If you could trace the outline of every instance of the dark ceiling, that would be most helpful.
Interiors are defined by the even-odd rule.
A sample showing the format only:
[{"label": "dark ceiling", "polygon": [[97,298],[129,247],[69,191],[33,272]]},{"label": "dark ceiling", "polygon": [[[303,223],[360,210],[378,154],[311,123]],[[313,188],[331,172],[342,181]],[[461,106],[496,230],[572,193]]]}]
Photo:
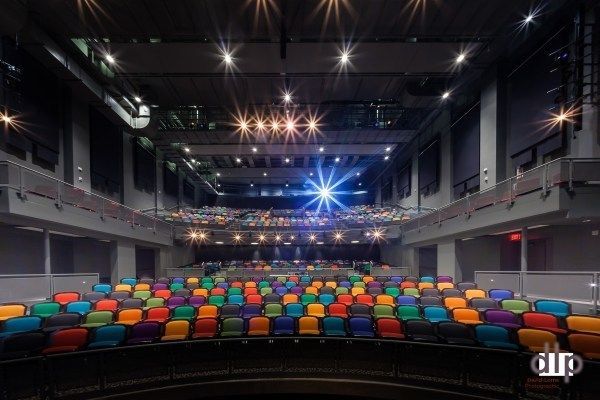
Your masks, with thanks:
[{"label": "dark ceiling", "polygon": [[[82,39],[101,57],[108,53],[117,60],[111,68],[115,75],[107,83],[112,89],[130,98],[139,94],[159,118],[158,131],[152,141],[182,168],[193,158],[218,173],[223,187],[248,184],[250,180],[266,184],[301,183],[316,165],[337,166],[339,174],[367,172],[412,139],[423,122],[441,104],[440,95],[462,77],[480,72],[500,55],[503,47],[495,45],[529,13],[534,2],[519,0],[103,0],[29,0],[28,6],[35,21],[77,56],[78,52],[70,39]],[[297,118],[295,134],[255,132],[252,117],[262,116],[266,120],[275,114],[283,125],[288,118]],[[306,130],[309,114],[320,118],[319,134],[309,135]],[[248,121],[251,132],[241,135],[234,118]],[[343,65],[339,59],[344,49],[349,50],[349,62]],[[461,52],[467,56],[460,66],[454,61]],[[232,55],[233,63],[224,63],[224,51]],[[288,104],[282,100],[286,91],[293,97]]]}]

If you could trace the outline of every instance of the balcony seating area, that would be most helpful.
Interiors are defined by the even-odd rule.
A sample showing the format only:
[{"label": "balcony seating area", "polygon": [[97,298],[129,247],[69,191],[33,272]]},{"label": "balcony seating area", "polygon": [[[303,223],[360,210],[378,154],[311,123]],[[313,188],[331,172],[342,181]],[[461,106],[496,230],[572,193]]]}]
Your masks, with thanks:
[{"label": "balcony seating area", "polygon": [[9,358],[157,342],[228,337],[294,335],[358,337],[404,340],[537,352],[547,343],[558,343],[561,349],[574,351],[590,359],[600,359],[600,317],[572,314],[569,303],[549,299],[532,302],[516,298],[510,290],[497,289],[483,291],[470,282],[454,282],[447,276],[313,276],[291,276],[242,278],[208,277],[144,279],[126,278],[116,285],[96,284],[87,293],[67,292],[55,293],[49,301],[29,305],[15,304],[0,305],[0,358]]}]

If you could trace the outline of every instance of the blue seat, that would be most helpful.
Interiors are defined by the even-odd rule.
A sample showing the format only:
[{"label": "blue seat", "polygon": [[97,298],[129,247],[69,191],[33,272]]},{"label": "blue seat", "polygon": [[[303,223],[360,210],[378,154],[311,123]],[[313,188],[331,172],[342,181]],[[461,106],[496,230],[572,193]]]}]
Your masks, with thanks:
[{"label": "blue seat", "polygon": [[259,304],[245,304],[242,309],[242,316],[244,319],[248,319],[253,317],[262,315],[262,306]]},{"label": "blue seat", "polygon": [[300,303],[290,303],[285,306],[285,315],[292,317],[297,318],[304,316],[304,306]]},{"label": "blue seat", "polygon": [[309,283],[311,282],[311,278],[312,277],[308,276],[305,275],[300,277],[300,282],[305,282]]},{"label": "blue seat", "polygon": [[282,296],[287,293],[288,293],[288,288],[284,286],[280,286],[275,289],[275,293],[280,296]]},{"label": "blue seat", "polygon": [[96,328],[93,332],[93,337],[87,347],[89,349],[94,349],[116,347],[122,344],[126,337],[127,328],[125,325],[115,324],[113,325],[106,325]]},{"label": "blue seat", "polygon": [[569,303],[563,301],[555,300],[538,300],[534,302],[536,312],[537,311],[552,314],[559,317],[563,317],[571,314],[571,307]]},{"label": "blue seat", "polygon": [[435,282],[435,278],[430,276],[420,277],[420,282],[436,283]]},{"label": "blue seat", "polygon": [[3,323],[2,329],[0,332],[0,338],[4,338],[13,334],[20,333],[37,330],[41,328],[42,322],[42,318],[35,316],[22,316],[20,317],[15,317],[7,319]]},{"label": "blue seat", "polygon": [[297,286],[296,282],[291,281],[287,281],[286,283],[285,281],[285,287],[289,289],[291,289],[293,287]]},{"label": "blue seat", "polygon": [[340,317],[325,317],[322,321],[322,330],[325,336],[346,336],[347,334],[345,327],[344,319]]},{"label": "blue seat", "polygon": [[112,291],[112,286],[109,284],[97,284],[92,286],[92,291],[96,292],[109,293]]},{"label": "blue seat", "polygon": [[508,329],[500,326],[487,324],[475,325],[475,334],[476,338],[483,346],[493,348],[513,350],[518,350],[518,345],[511,341]]},{"label": "blue seat", "polygon": [[341,283],[340,281],[338,286],[343,287],[350,289],[352,288],[352,283],[348,281],[342,281]]},{"label": "blue seat", "polygon": [[400,295],[396,297],[396,303],[399,305],[416,305],[417,303],[417,299],[415,296],[409,295]]},{"label": "blue seat", "polygon": [[183,284],[185,283],[185,279],[182,277],[176,277],[172,278],[172,283],[179,284]]},{"label": "blue seat", "polygon": [[398,283],[401,283],[403,281],[403,277],[399,276],[392,276],[390,279],[390,281]]},{"label": "blue seat", "polygon": [[320,294],[318,298],[318,302],[326,306],[335,302],[335,296],[330,294]]},{"label": "blue seat", "polygon": [[294,330],[295,322],[293,318],[288,316],[278,316],[273,321],[273,329],[272,331],[274,335],[294,335]]},{"label": "blue seat", "polygon": [[244,304],[244,299],[243,295],[231,295],[227,296],[227,304],[235,304],[240,306]]},{"label": "blue seat", "polygon": [[129,285],[133,287],[137,284],[137,279],[135,278],[122,278],[120,282],[123,284],[125,284]]},{"label": "blue seat", "polygon": [[427,306],[423,308],[423,317],[433,323],[442,322],[447,322],[451,320],[448,315],[448,312],[446,308],[442,306]]},{"label": "blue seat", "polygon": [[226,282],[221,282],[217,283],[216,287],[221,288],[227,290],[229,288],[229,284]]},{"label": "blue seat", "polygon": [[514,297],[514,292],[510,290],[504,289],[492,289],[488,291],[488,296],[493,299],[497,301],[499,301],[505,299],[513,299]]},{"label": "blue seat", "polygon": [[76,301],[68,303],[67,303],[66,307],[65,312],[72,313],[78,313],[82,315],[87,313],[91,310],[92,306],[92,304],[88,301]]},{"label": "blue seat", "polygon": [[371,319],[363,317],[351,317],[348,322],[349,330],[351,336],[358,337],[374,337],[375,333]]}]

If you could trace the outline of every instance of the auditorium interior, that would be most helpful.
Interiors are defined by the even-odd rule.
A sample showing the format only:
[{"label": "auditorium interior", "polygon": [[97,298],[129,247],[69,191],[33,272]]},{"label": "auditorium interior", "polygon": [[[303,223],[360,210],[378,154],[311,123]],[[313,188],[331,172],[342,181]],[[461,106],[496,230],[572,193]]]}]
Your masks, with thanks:
[{"label": "auditorium interior", "polygon": [[599,399],[600,362],[600,29],[600,2],[583,0],[3,0],[0,11],[0,400],[37,399],[307,399]]}]

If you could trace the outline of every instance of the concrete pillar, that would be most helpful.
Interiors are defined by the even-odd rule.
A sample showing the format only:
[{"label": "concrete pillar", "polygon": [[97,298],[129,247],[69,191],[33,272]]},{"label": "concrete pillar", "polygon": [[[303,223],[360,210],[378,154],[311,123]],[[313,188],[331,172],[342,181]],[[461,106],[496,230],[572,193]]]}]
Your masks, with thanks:
[{"label": "concrete pillar", "polygon": [[382,184],[381,179],[382,178],[378,179],[375,188],[375,205],[380,206],[382,202],[382,198],[381,194]]},{"label": "concrete pillar", "polygon": [[80,101],[74,98],[69,98],[66,108],[66,116],[64,126],[64,149],[65,169],[64,173],[65,181],[72,184],[76,187],[89,191],[91,190],[90,144],[89,107],[87,103]]},{"label": "concrete pillar", "polygon": [[480,178],[480,189],[482,190],[494,186],[497,181],[497,162],[500,157],[497,153],[498,113],[498,85],[496,79],[484,87],[481,92],[480,103]]},{"label": "concrete pillar", "polygon": [[462,279],[462,273],[456,254],[456,244],[454,240],[443,243],[438,243],[437,248],[437,276],[451,276],[455,282],[460,282]]},{"label": "concrete pillar", "polygon": [[117,284],[122,278],[131,277],[136,277],[136,266],[135,245],[133,242],[123,241],[112,241],[110,245],[110,254],[111,280],[112,284]]},{"label": "concrete pillar", "polygon": [[419,249],[416,247],[407,246],[403,246],[402,251],[402,266],[411,268],[410,274],[414,276],[419,276]]},{"label": "concrete pillar", "polygon": [[173,267],[173,255],[170,247],[159,247],[155,252],[155,278],[167,276],[165,268],[169,268]]},{"label": "concrete pillar", "polygon": [[523,227],[521,231],[521,264],[520,262],[521,271],[527,271],[528,269],[528,229],[527,227]]},{"label": "concrete pillar", "polygon": [[47,274],[51,274],[52,272],[51,265],[50,242],[50,236],[49,231],[46,227],[43,231],[43,235],[44,247],[43,251],[44,257],[44,273]]}]

